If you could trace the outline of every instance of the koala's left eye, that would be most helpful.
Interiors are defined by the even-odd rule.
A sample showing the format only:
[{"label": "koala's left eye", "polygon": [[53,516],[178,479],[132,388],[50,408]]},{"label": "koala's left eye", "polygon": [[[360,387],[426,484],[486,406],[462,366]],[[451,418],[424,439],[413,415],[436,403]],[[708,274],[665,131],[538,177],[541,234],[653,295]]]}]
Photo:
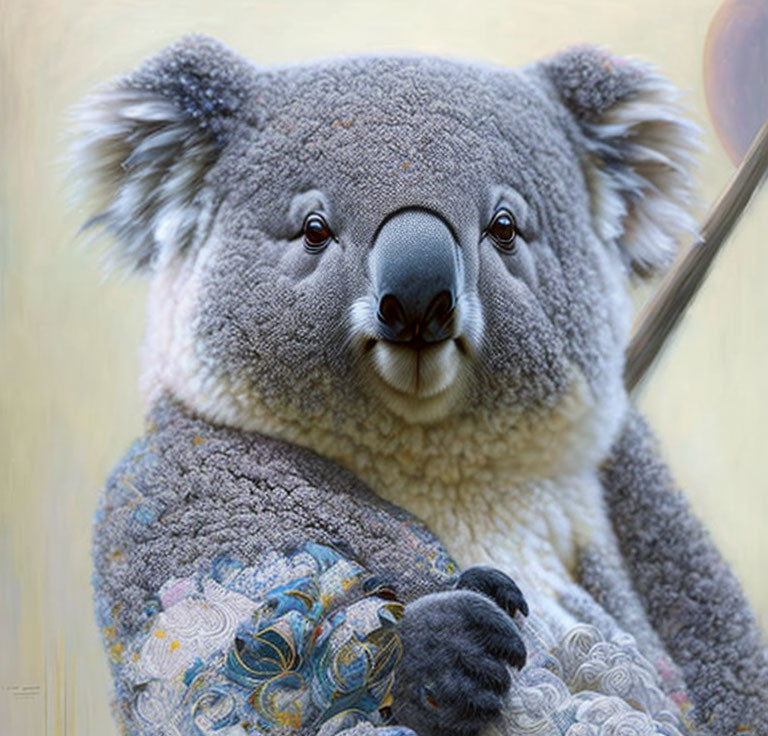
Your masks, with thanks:
[{"label": "koala's left eye", "polygon": [[515,240],[517,233],[517,228],[514,216],[505,208],[501,208],[495,212],[491,221],[487,228],[486,233],[493,241],[497,248],[505,252],[511,252],[515,247]]},{"label": "koala's left eye", "polygon": [[304,221],[303,230],[305,246],[310,251],[318,251],[324,248],[333,237],[333,234],[324,218],[319,213],[310,213]]}]

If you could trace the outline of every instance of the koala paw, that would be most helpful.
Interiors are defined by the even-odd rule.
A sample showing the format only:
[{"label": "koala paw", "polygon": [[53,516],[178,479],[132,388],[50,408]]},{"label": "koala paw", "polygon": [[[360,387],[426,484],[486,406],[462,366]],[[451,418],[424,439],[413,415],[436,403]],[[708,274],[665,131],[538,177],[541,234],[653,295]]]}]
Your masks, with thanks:
[{"label": "koala paw", "polygon": [[512,617],[518,611],[528,617],[529,610],[528,605],[521,591],[511,578],[499,570],[491,567],[481,566],[475,566],[468,569],[461,574],[456,585],[457,589],[471,590],[487,596],[493,600]]},{"label": "koala paw", "polygon": [[520,669],[525,663],[526,651],[517,626],[509,614],[486,595],[470,590],[457,590],[425,596],[409,604],[399,627],[403,648],[403,657],[397,672],[392,710],[397,722],[405,724],[422,736],[432,734],[444,736],[472,736],[501,713],[505,695],[511,686],[510,666]]}]

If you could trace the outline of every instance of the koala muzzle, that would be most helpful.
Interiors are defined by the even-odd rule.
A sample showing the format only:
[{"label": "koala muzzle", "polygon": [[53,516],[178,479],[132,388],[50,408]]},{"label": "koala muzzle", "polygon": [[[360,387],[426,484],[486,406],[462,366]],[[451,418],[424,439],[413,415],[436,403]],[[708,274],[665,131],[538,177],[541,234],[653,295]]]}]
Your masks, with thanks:
[{"label": "koala muzzle", "polygon": [[375,239],[370,264],[374,287],[379,295],[377,318],[382,339],[417,349],[452,337],[459,278],[458,244],[450,228],[440,216],[425,210],[409,209],[397,212],[385,220]]}]

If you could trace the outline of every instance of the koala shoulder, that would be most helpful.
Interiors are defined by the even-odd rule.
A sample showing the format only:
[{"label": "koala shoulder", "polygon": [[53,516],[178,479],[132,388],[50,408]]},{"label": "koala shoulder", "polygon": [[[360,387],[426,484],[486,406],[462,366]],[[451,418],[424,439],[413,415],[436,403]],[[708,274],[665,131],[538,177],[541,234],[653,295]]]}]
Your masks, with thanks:
[{"label": "koala shoulder", "polygon": [[169,578],[188,576],[212,565],[218,554],[233,554],[253,565],[267,552],[293,550],[308,541],[347,548],[365,565],[393,581],[403,601],[446,586],[457,570],[438,540],[416,518],[378,498],[348,471],[308,450],[260,435],[222,428],[187,415],[175,402],[161,402],[150,415],[147,434],[135,442],[110,476],[95,518],[94,553],[96,593],[122,609],[117,623],[132,630],[143,620],[145,603]]}]

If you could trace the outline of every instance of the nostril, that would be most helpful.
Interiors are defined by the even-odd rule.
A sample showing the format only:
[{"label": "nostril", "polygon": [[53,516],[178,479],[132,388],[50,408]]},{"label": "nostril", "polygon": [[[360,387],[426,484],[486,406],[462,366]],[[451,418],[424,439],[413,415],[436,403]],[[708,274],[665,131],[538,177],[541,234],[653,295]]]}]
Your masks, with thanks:
[{"label": "nostril", "polygon": [[449,338],[451,334],[455,309],[455,301],[452,292],[448,290],[441,290],[427,304],[426,308],[419,309],[416,314],[409,314],[400,300],[392,293],[386,294],[379,302],[377,318],[384,328],[383,338],[393,342],[404,343],[417,349],[427,344],[439,342]]},{"label": "nostril", "polygon": [[454,302],[452,294],[445,290],[438,293],[429,304],[427,308],[423,319],[423,323],[425,330],[438,331],[445,326],[452,316],[454,309]]},{"label": "nostril", "polygon": [[398,299],[392,294],[387,294],[381,298],[379,303],[378,318],[383,324],[392,329],[403,329],[406,325],[406,316],[403,308]]}]

